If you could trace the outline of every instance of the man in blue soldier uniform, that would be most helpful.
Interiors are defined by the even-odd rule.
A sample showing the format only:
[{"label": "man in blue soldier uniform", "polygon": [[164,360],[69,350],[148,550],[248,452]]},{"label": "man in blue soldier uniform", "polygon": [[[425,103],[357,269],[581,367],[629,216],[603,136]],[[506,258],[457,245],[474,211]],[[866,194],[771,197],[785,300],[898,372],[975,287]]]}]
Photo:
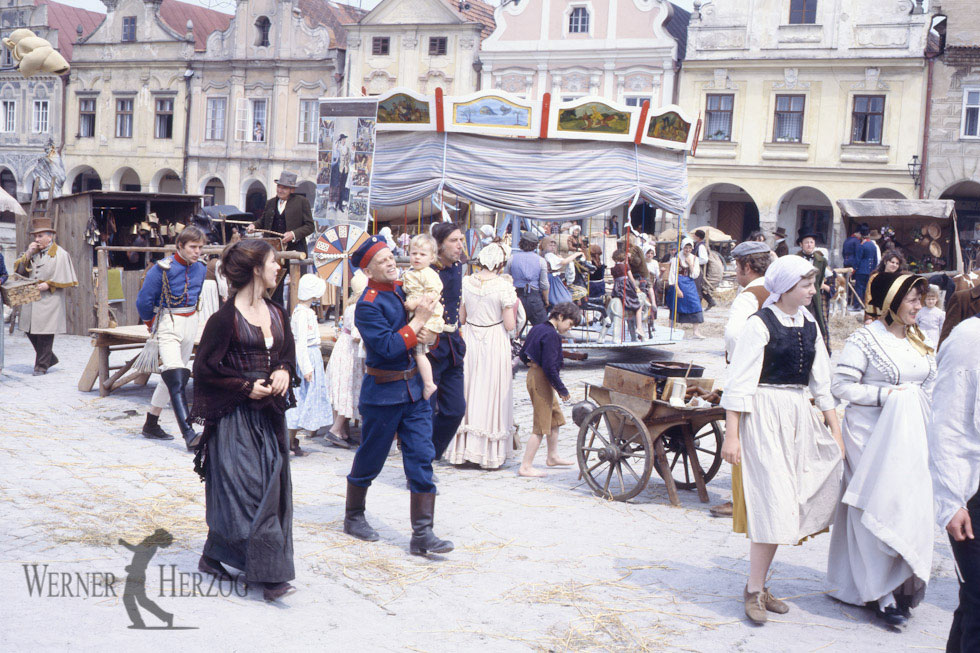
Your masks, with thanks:
[{"label": "man in blue soldier uniform", "polygon": [[206,238],[205,233],[195,226],[187,226],[179,234],[176,241],[177,253],[160,260],[148,270],[136,301],[139,317],[152,331],[156,322],[156,336],[159,344],[161,379],[151,398],[151,403],[142,432],[143,437],[170,441],[173,437],[159,426],[159,416],[169,400],[188,450],[192,450],[201,438],[191,425],[185,391],[190,375],[189,363],[198,329],[197,305],[206,275],[206,265],[199,260]]},{"label": "man in blue soldier uniform", "polygon": [[870,277],[878,263],[878,250],[875,244],[870,238],[870,227],[862,222],[859,229],[862,239],[862,243],[858,246],[854,280],[855,292],[860,301],[859,306],[863,306],[865,299],[867,287]]},{"label": "man in blue soldier uniform", "polygon": [[423,385],[412,356],[419,332],[432,313],[434,302],[431,298],[421,300],[411,321],[407,321],[404,300],[394,256],[383,238],[372,236],[350,258],[355,265],[364,269],[369,278],[368,286],[355,308],[355,323],[366,351],[365,374],[360,394],[359,409],[362,416],[362,442],[356,453],[348,479],[344,531],[362,540],[375,541],[380,537],[364,517],[367,488],[382,470],[396,433],[400,440],[404,468],[411,492],[410,512],[413,533],[410,544],[411,554],[445,553],[453,550],[453,543],[436,538],[433,532],[435,489],[432,477],[432,408],[422,396]]},{"label": "man in blue soldier uniform", "polygon": [[445,327],[428,353],[433,371],[433,380],[439,388],[430,399],[433,411],[432,441],[435,451],[434,460],[440,459],[454,437],[465,413],[464,377],[463,368],[465,345],[459,331],[459,316],[462,288],[463,266],[460,260],[463,254],[465,241],[462,231],[454,223],[444,222],[433,225],[432,234],[438,245],[438,260],[432,265],[438,272],[443,285],[442,298]]}]

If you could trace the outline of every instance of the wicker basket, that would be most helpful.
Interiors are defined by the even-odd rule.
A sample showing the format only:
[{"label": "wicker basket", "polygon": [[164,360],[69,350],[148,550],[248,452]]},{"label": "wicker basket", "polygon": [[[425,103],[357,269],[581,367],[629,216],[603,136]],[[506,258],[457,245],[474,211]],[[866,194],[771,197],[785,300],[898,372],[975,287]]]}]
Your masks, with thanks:
[{"label": "wicker basket", "polygon": [[16,274],[13,274],[4,285],[0,286],[0,291],[2,294],[3,303],[13,307],[31,303],[40,299],[40,292],[39,287],[40,281],[27,279]]}]

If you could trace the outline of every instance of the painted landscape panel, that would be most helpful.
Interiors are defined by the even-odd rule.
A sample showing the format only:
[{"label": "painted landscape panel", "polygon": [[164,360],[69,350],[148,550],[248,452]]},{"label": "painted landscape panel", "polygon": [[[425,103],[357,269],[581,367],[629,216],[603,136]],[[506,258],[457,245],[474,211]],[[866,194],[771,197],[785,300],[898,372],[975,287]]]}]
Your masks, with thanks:
[{"label": "painted landscape panel", "polygon": [[564,109],[559,112],[557,127],[558,131],[570,132],[603,133],[629,135],[630,113],[617,110],[607,105],[596,102],[590,102],[577,107]]}]

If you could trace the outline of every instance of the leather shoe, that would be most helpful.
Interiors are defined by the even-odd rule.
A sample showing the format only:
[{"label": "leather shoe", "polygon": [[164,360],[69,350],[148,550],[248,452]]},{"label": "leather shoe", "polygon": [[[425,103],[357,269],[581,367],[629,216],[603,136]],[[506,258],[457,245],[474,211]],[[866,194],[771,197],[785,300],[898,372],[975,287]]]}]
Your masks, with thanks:
[{"label": "leather shoe", "polygon": [[749,592],[746,587],[743,592],[745,615],[754,623],[760,625],[766,623],[768,618],[766,608],[765,591],[755,592]]},{"label": "leather shoe", "polygon": [[45,375],[47,371],[46,369],[38,366],[35,366],[33,372],[33,376],[38,376]]},{"label": "leather shoe", "polygon": [[710,507],[708,512],[714,517],[733,517],[733,503],[729,501]]},{"label": "leather shoe", "polygon": [[211,558],[202,554],[198,566],[199,571],[213,576],[219,580],[232,580],[233,576],[227,571],[219,561]]},{"label": "leather shoe", "polygon": [[344,449],[350,449],[350,445],[348,440],[343,439],[328,431],[324,436],[324,440],[329,444],[336,447]]},{"label": "leather shoe", "polygon": [[897,605],[889,605],[883,609],[879,609],[877,613],[880,619],[888,626],[892,629],[900,632],[905,630],[908,623],[908,618]]},{"label": "leather shoe", "polygon": [[263,596],[266,601],[275,601],[291,593],[295,592],[295,587],[287,582],[280,583],[266,583],[263,592]]},{"label": "leather shoe", "polygon": [[788,604],[776,598],[771,594],[770,590],[766,587],[764,590],[764,598],[766,609],[770,612],[781,614],[785,614],[789,612],[790,608]]}]

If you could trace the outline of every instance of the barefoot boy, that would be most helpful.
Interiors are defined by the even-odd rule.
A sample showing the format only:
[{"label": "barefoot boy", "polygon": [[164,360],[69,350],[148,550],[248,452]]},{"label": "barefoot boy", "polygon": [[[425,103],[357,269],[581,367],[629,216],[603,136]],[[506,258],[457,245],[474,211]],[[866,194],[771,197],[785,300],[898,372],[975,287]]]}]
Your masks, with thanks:
[{"label": "barefoot boy", "polygon": [[547,474],[533,467],[533,460],[543,438],[547,437],[547,452],[546,465],[551,466],[563,466],[573,464],[559,458],[557,450],[559,428],[565,421],[555,392],[567,403],[570,399],[569,394],[559,375],[563,364],[561,334],[567,333],[581,318],[581,309],[570,301],[556,305],[551,311],[548,320],[533,327],[529,333],[520,352],[520,357],[529,367],[526,383],[533,407],[533,432],[526,444],[525,455],[518,473],[523,476],[541,477]]}]

